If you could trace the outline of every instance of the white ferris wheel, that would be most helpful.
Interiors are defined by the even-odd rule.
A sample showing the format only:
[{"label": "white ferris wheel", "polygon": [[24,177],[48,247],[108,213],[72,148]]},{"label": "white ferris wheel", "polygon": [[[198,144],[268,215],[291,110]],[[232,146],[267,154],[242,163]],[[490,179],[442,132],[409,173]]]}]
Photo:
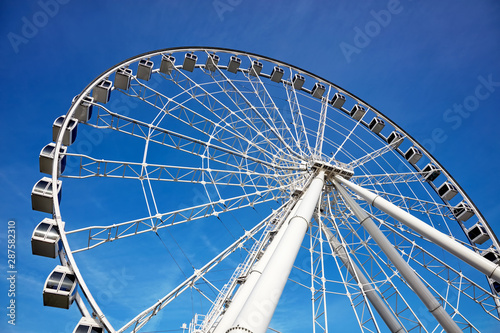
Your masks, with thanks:
[{"label": "white ferris wheel", "polygon": [[[82,315],[73,332],[136,332],[159,326],[166,331],[218,333],[235,332],[330,332],[342,330],[369,332],[389,332],[480,331],[481,327],[500,327],[500,245],[493,231],[466,193],[437,160],[400,127],[374,107],[326,79],[283,62],[247,52],[217,48],[192,47],[166,49],[143,54],[117,64],[92,81],[72,102],[68,112],[53,123],[53,141],[40,152],[40,171],[47,174],[32,189],[32,209],[50,214],[32,232],[32,253],[61,260],[48,276],[43,292],[44,305],[63,308],[78,307]],[[112,286],[104,284],[112,273],[117,276]]]}]

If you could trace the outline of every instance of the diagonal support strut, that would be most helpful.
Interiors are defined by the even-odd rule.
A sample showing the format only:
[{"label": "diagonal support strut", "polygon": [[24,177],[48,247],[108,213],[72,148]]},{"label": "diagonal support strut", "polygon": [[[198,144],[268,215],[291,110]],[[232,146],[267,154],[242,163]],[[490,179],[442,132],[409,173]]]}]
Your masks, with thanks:
[{"label": "diagonal support strut", "polygon": [[227,332],[236,333],[265,333],[271,320],[290,273],[304,237],[306,233],[318,201],[321,195],[324,184],[325,171],[320,170],[317,174],[302,197],[302,201],[299,206],[296,213],[291,219],[283,236],[256,284],[237,317],[232,326]]},{"label": "diagonal support strut", "polygon": [[349,194],[336,180],[342,179],[338,176],[335,176],[335,180],[332,179],[334,185],[337,190],[346,203],[349,208],[360,222],[363,227],[370,235],[384,253],[400,273],[412,289],[429,311],[436,319],[446,332],[461,332],[459,327],[427,288],[407,262],[402,258],[389,240],[385,236],[369,216]]},{"label": "diagonal support strut", "polygon": [[500,266],[488,260],[479,254],[461,244],[445,234],[441,232],[381,197],[364,188],[338,176],[335,176],[335,180],[347,187],[361,197],[368,203],[374,207],[379,209],[442,248],[481,272],[490,278],[500,283]]}]

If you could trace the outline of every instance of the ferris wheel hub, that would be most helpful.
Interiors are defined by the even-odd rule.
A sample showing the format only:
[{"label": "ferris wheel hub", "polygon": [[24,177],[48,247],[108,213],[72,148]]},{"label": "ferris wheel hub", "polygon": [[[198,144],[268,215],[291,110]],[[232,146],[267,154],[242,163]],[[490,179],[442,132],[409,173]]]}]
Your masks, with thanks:
[{"label": "ferris wheel hub", "polygon": [[339,175],[346,179],[350,179],[354,174],[352,168],[347,165],[337,161],[336,160],[334,164],[319,160],[314,160],[311,167],[312,171],[325,170],[325,178],[328,179],[334,177],[335,175]]}]

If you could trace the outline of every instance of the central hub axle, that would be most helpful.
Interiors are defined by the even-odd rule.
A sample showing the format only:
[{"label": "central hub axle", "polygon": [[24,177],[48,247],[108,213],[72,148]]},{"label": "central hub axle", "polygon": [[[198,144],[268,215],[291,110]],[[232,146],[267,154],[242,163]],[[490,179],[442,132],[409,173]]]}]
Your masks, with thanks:
[{"label": "central hub axle", "polygon": [[325,170],[325,178],[331,178],[336,175],[339,175],[346,179],[350,179],[354,175],[354,171],[348,165],[338,162],[336,164],[332,164],[324,161],[317,160],[313,162],[311,167],[313,171],[321,170]]}]

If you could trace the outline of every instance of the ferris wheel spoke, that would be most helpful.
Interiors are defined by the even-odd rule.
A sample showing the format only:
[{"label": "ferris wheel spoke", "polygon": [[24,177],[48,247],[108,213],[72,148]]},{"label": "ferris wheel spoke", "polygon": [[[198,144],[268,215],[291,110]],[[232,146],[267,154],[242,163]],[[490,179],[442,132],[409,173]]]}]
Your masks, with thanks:
[{"label": "ferris wheel spoke", "polygon": [[[325,272],[325,259],[326,251],[323,251],[323,242],[324,244],[323,234],[320,226],[323,225],[320,214],[315,213],[314,219],[317,223],[311,225],[309,233],[310,270],[310,289],[312,294],[311,301],[313,328],[313,333],[317,329],[323,332],[328,332],[328,317],[327,294],[327,288],[326,286],[327,280]],[[317,206],[321,207],[320,202]]]},{"label": "ferris wheel spoke", "polygon": [[351,140],[351,137],[355,131],[361,123],[361,119],[357,121],[353,127],[345,137],[345,138],[338,148],[336,152],[332,154],[331,160],[335,159],[336,155],[341,151],[346,143]]},{"label": "ferris wheel spoke", "polygon": [[[341,150],[344,155],[349,159],[349,161],[355,160],[355,157],[348,151],[342,149],[339,143],[332,140],[327,136],[323,135],[323,138],[320,140],[323,142],[323,146],[326,142],[331,150],[329,154],[333,156],[329,158],[329,164],[334,160],[333,155],[335,150]],[[307,116],[302,116],[310,121],[317,122],[321,117],[321,112],[312,112],[311,110],[307,110],[315,114],[315,117]],[[306,134],[311,138],[316,138],[316,141],[318,141],[317,137],[317,133],[310,128],[306,129]],[[325,124],[325,129],[331,130],[337,134],[341,134],[341,131],[332,127],[330,124]],[[339,126],[347,131],[341,124],[336,124]],[[336,122],[333,119],[328,119],[332,122]],[[324,150],[323,152],[325,155],[326,153]],[[318,126],[319,128],[319,123]],[[339,160],[341,159],[336,159]],[[348,163],[343,163],[346,164]]]},{"label": "ferris wheel spoke", "polygon": [[[193,78],[176,68],[175,73],[166,79],[170,80],[185,92],[190,92],[195,89],[201,92],[198,94],[191,93],[190,97],[197,101],[200,105],[212,114],[223,123],[237,133],[238,137],[244,138],[247,136],[237,130],[251,130],[255,135],[261,131],[255,126],[255,124],[245,117],[244,109],[240,109],[240,113],[242,113],[243,117],[233,111],[219,98],[215,92],[212,92],[205,88],[206,85],[198,84]],[[220,88],[221,84],[214,76],[212,72],[208,72],[207,76],[211,77],[215,85]],[[225,89],[216,93],[220,94],[224,94],[228,97],[227,92]],[[225,84],[225,79],[222,79],[222,84]],[[236,107],[239,107],[238,103],[234,103]],[[237,127],[236,124],[242,124]]]},{"label": "ferris wheel spoke", "polygon": [[[333,155],[328,159],[328,163],[332,163],[335,159],[334,151],[343,153],[343,158],[337,158],[336,163],[344,164],[345,168],[351,169],[354,167],[349,164],[359,158],[346,149],[342,145],[335,141],[324,135],[324,131],[327,129],[332,132],[343,136],[348,134],[342,133],[345,132],[349,133],[350,129],[339,123],[336,123],[334,119],[327,119],[339,127],[344,131],[335,128],[330,124],[326,124],[323,126],[318,120],[322,117],[322,112],[314,112],[311,110],[307,110],[315,115],[315,117],[309,116],[303,116],[308,120],[318,124],[318,128],[316,132],[309,128],[304,132],[312,138],[316,138],[316,145],[323,150],[323,147],[326,143],[330,150],[330,155]],[[368,151],[372,152],[374,150],[369,145],[354,134],[351,135],[355,138],[362,141],[364,145],[352,140],[352,144],[369,155]],[[328,110],[328,102],[325,100],[321,101],[327,105],[322,106],[322,110]],[[317,152],[325,154],[328,152],[321,151]],[[327,111],[324,111],[323,115],[326,115]],[[315,154],[311,153],[311,157]],[[364,176],[362,175],[358,177]]]},{"label": "ferris wheel spoke", "polygon": [[321,104],[321,108],[320,115],[318,121],[318,126],[316,136],[316,141],[313,155],[315,158],[319,158],[323,151],[323,147],[325,128],[326,120],[327,118],[329,94],[330,94],[331,87],[328,88],[327,96],[322,99]]},{"label": "ferris wheel spoke", "polygon": [[365,293],[354,282],[349,282],[350,278],[346,275],[349,273],[342,274],[342,270],[341,263],[338,263],[338,259],[334,257],[335,262],[340,276],[340,283],[344,286],[345,290],[344,294],[348,299],[359,327],[361,331],[376,332],[380,332],[379,326],[376,319],[373,314],[372,309]]},{"label": "ferris wheel spoke", "polygon": [[[460,302],[463,302],[459,296],[456,301],[456,305],[449,301],[450,297],[447,296],[452,288],[449,284],[454,282],[450,281],[444,285],[444,289],[440,289],[446,294],[439,293],[435,287],[436,283],[429,283],[422,275],[417,272],[415,273],[423,283],[442,304],[444,309],[449,313],[451,318],[455,321],[462,331],[466,331],[473,330],[479,333],[479,331],[463,314],[458,311],[458,306]],[[407,281],[399,274],[399,270],[389,262],[385,262],[385,266],[392,271],[390,280],[392,285],[392,279],[397,278],[404,284],[411,288]],[[426,265],[421,265],[427,270],[429,270],[429,265],[433,266],[431,262]],[[401,313],[398,313],[398,317],[402,319]],[[437,325],[434,330],[438,329],[440,325]],[[385,260],[379,259],[383,262]]]},{"label": "ferris wheel spoke", "polygon": [[[99,108],[105,110],[105,114],[99,116],[98,120],[102,121],[103,125],[92,125],[98,128],[107,128],[162,145],[201,157],[203,156],[237,168],[243,163],[236,161],[247,159],[257,164],[280,169],[279,165],[255,158],[237,150],[218,146],[193,137],[155,126],[146,123],[132,118],[114,113],[103,107]],[[212,152],[208,156],[204,155],[205,152]],[[229,163],[230,160],[233,164]]]},{"label": "ferris wheel spoke", "polygon": [[[342,207],[342,205],[328,205],[327,219],[333,227],[332,231],[341,238],[353,264],[358,266],[361,271],[360,273],[370,277],[373,286],[385,303],[388,308],[377,312],[382,312],[390,323],[390,315],[387,311],[397,318],[402,326],[408,331],[412,331],[417,329],[426,331],[425,327],[399,289],[392,280],[392,276],[386,270],[386,264],[379,259],[384,255],[371,238],[356,221],[350,222],[353,218],[347,207]],[[354,281],[354,286],[359,286],[358,282]],[[395,328],[395,323],[390,324]],[[352,273],[350,278],[354,279]],[[347,248],[349,243],[351,248]],[[353,226],[356,225],[357,229]]]},{"label": "ferris wheel spoke", "polygon": [[169,181],[182,183],[205,184],[213,185],[247,187],[254,189],[267,189],[275,185],[276,181],[280,182],[279,178],[285,178],[285,176],[276,175],[258,172],[250,170],[249,165],[245,169],[246,171],[188,167],[184,166],[155,164],[151,163],[127,162],[102,159],[97,159],[86,155],[80,154],[67,153],[64,155],[78,158],[79,162],[79,170],[77,174],[65,174],[60,177],[65,178],[83,179],[93,177],[100,177],[130,179],[141,180],[146,179],[150,181]]},{"label": "ferris wheel spoke", "polygon": [[201,268],[194,271],[194,273],[171,291],[147,309],[143,311],[117,331],[115,332],[119,333],[127,331],[127,329],[132,328],[134,333],[141,328],[154,316],[167,305],[196,283],[199,280],[224,260],[242,244],[256,235],[260,230],[266,226],[266,220],[263,220],[250,230],[221,252]]},{"label": "ferris wheel spoke", "polygon": [[353,161],[348,164],[350,167],[354,169],[359,167],[370,161],[371,161],[395,149],[399,144],[401,142],[405,139],[403,137],[398,140],[396,140],[392,143],[372,152],[369,153],[364,156]]},{"label": "ferris wheel spoke", "polygon": [[[278,152],[284,150],[293,155],[297,157],[301,157],[296,151],[291,148],[285,140],[280,134],[275,126],[261,114],[258,110],[248,99],[242,92],[234,83],[233,81],[228,79],[226,75],[219,69],[217,71],[220,76],[225,80],[225,82],[235,94],[235,99],[233,99],[236,105],[244,105],[244,108],[239,109],[249,108],[251,115],[246,115],[250,119],[254,119],[254,123],[260,123],[264,126],[261,126],[260,131],[262,134],[268,131],[276,138],[278,143],[284,148],[278,148]],[[242,102],[238,102],[236,99],[240,100]]]},{"label": "ferris wheel spoke", "polygon": [[[299,149],[305,156],[312,156],[312,150],[310,146],[306,128],[304,125],[304,120],[303,120],[301,107],[297,97],[297,93],[293,86],[288,84],[284,83],[284,87],[287,94],[287,101],[289,106],[292,122],[293,128],[295,132],[295,136]],[[290,69],[290,81],[292,81],[292,72]]]},{"label": "ferris wheel spoke", "polygon": [[[269,93],[268,90],[262,81],[259,75],[252,75],[250,70],[245,76],[252,87],[255,95],[257,97],[259,104],[265,112],[266,119],[269,119],[274,126],[275,131],[284,139],[291,139],[297,148],[300,149],[300,145],[290,129],[283,116],[272,97]],[[286,82],[283,82],[284,85],[290,85]]]},{"label": "ferris wheel spoke", "polygon": [[[318,218],[317,220],[320,225],[320,230],[324,233],[332,254],[336,262],[337,268],[340,272],[341,267],[337,261],[337,256],[341,261],[343,266],[346,267],[351,277],[356,282],[351,285],[358,285],[360,293],[356,296],[352,291],[349,291],[349,285],[352,283],[342,274],[340,274],[347,293],[351,299],[351,305],[354,307],[357,318],[361,328],[368,328],[372,323],[374,330],[379,331],[377,323],[373,315],[371,307],[368,301],[377,309],[377,305],[381,305],[380,309],[387,309],[371,284],[366,277],[352,261],[349,257],[344,244],[339,241],[328,228],[324,227],[323,223]],[[358,317],[360,313],[369,317],[368,319]],[[397,320],[393,323],[398,327],[398,331],[401,327]],[[396,318],[389,312],[387,312],[389,316],[388,318]],[[361,306],[362,311],[357,311],[355,310]],[[385,320],[384,313],[381,313],[381,317]],[[390,327],[393,332],[397,331]],[[360,300],[357,299],[359,296]]]},{"label": "ferris wheel spoke", "polygon": [[[238,149],[238,151],[247,151],[252,147],[267,156],[268,159],[272,159],[272,154],[268,154],[266,149],[262,149],[254,142],[238,132],[238,128],[231,128],[234,123],[226,121],[227,115],[223,114],[228,110],[212,94],[186,76],[184,75],[185,79],[191,82],[191,87],[176,96],[168,97],[136,79],[136,85],[140,88],[136,91],[131,86],[131,92],[124,92],[126,95],[137,98],[143,101],[174,118],[195,129],[209,139],[209,133],[213,133],[214,140],[222,144],[225,148],[234,149]],[[217,120],[217,122],[192,109],[187,103],[191,101],[195,101]],[[180,95],[187,95],[183,101],[177,101]],[[177,79],[172,81],[178,85],[180,84]],[[245,129],[249,128],[248,123],[246,123]]]},{"label": "ferris wheel spoke", "polygon": [[79,229],[66,231],[66,234],[76,236],[79,234],[85,235],[87,246],[72,251],[72,253],[76,253],[92,249],[105,243],[149,232],[156,232],[157,230],[177,225],[212,216],[218,217],[220,215],[236,210],[247,207],[253,207],[266,202],[275,201],[281,197],[280,191],[284,191],[286,186],[276,189],[268,189],[217,201],[165,213],[161,213],[134,220],[118,223],[106,226],[92,226]]},{"label": "ferris wheel spoke", "polygon": [[426,174],[423,173],[411,172],[405,173],[395,173],[381,174],[369,175],[371,174],[363,175],[354,175],[351,179],[351,181],[361,186],[377,184],[378,185],[388,185],[404,183],[405,184],[413,182],[422,182],[422,176]]},{"label": "ferris wheel spoke", "polygon": [[198,97],[195,95],[192,96],[209,111],[215,114],[225,126],[230,128],[237,133],[239,137],[250,137],[253,139],[246,141],[257,151],[272,154],[280,149],[268,136],[262,125],[259,129],[258,124],[262,124],[261,120],[252,116],[252,106],[249,105],[236,94],[230,95],[234,89],[229,84],[226,76],[221,75],[220,71],[211,72],[206,74],[213,80],[213,84],[217,85],[222,93],[228,98],[236,108],[238,112],[235,111],[214,94],[204,89],[204,87],[199,85],[191,78],[184,73],[177,70],[172,79],[175,83],[187,90],[191,89],[195,87],[204,93]]}]

